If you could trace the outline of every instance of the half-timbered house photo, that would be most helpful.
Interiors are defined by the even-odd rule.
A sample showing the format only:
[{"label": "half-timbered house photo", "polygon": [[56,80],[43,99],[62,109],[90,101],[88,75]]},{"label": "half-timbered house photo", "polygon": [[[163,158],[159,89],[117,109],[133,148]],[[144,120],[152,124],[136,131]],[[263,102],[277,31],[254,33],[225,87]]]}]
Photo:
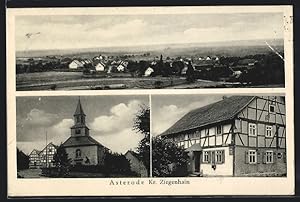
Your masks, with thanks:
[{"label": "half-timbered house photo", "polygon": [[[286,127],[285,98],[281,96],[206,96],[208,97],[198,95],[198,99],[194,94],[189,104],[186,100],[190,97],[186,96],[178,97],[177,106],[173,97],[164,100],[168,103],[164,105],[162,100],[157,101],[159,109],[155,109],[155,98],[153,98],[153,124],[154,132],[157,136],[175,144],[176,146],[185,150],[188,154],[188,158],[187,169],[190,176],[285,176],[287,171],[286,158]],[[161,116],[163,109],[169,111],[167,117],[180,117],[173,121],[168,120],[170,123],[168,127],[164,126],[159,127],[161,120],[155,121],[155,117]]]}]

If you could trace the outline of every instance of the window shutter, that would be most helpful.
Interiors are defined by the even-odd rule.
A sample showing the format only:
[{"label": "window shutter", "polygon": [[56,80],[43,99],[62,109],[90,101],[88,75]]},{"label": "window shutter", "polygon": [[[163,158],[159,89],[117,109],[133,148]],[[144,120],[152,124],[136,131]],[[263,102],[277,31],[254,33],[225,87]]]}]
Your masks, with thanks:
[{"label": "window shutter", "polygon": [[257,152],[257,164],[260,164],[262,162],[262,158],[260,157],[262,157],[261,152]]},{"label": "window shutter", "polygon": [[277,153],[273,151],[273,163],[276,163],[277,159]]},{"label": "window shutter", "polygon": [[245,153],[245,163],[248,164],[249,164],[249,157],[248,159],[249,152],[247,150]]},{"label": "window shutter", "polygon": [[201,154],[200,152],[200,162],[203,163],[203,157],[204,153]]},{"label": "window shutter", "polygon": [[266,152],[263,152],[262,161],[263,164],[267,163],[266,162]]},{"label": "window shutter", "polygon": [[208,163],[211,163],[211,151],[208,151]]},{"label": "window shutter", "polygon": [[211,154],[212,164],[216,165],[214,164],[216,164],[215,154],[217,153],[214,151],[213,150]]},{"label": "window shutter", "polygon": [[225,163],[225,150],[222,150],[222,163]]},{"label": "window shutter", "polygon": [[286,159],[286,152],[283,152],[283,162],[286,163],[287,162]]}]

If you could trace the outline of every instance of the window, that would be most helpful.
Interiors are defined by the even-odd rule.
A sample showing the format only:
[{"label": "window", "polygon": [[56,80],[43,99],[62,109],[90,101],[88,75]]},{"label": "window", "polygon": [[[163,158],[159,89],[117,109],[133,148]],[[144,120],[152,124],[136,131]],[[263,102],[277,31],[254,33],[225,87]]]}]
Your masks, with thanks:
[{"label": "window", "polygon": [[249,150],[248,153],[248,160],[249,164],[256,164],[257,162],[257,152],[254,150]]},{"label": "window", "polygon": [[82,150],[78,149],[76,151],[76,158],[82,157],[81,156],[81,151]]},{"label": "window", "polygon": [[252,123],[249,123],[249,136],[256,136],[257,135],[256,124]]},{"label": "window", "polygon": [[266,151],[265,156],[265,162],[268,163],[273,163],[273,151]]},{"label": "window", "polygon": [[275,113],[275,105],[271,104],[269,104],[269,112],[271,113]]},{"label": "window", "polygon": [[222,134],[222,126],[217,126],[216,129],[216,134],[218,135]]},{"label": "window", "polygon": [[205,163],[209,163],[209,152],[208,151],[204,151],[203,158],[203,162]]},{"label": "window", "polygon": [[215,154],[216,155],[216,159],[215,157],[216,160],[216,163],[219,164],[223,163],[224,161],[224,150],[217,150]]},{"label": "window", "polygon": [[266,126],[266,135],[264,136],[269,137],[273,137],[273,127],[271,126]]},{"label": "window", "polygon": [[205,132],[205,135],[208,136],[209,136],[209,130],[208,128]]},{"label": "window", "polygon": [[75,132],[75,134],[80,134],[81,130],[80,132],[80,129],[76,129]]}]

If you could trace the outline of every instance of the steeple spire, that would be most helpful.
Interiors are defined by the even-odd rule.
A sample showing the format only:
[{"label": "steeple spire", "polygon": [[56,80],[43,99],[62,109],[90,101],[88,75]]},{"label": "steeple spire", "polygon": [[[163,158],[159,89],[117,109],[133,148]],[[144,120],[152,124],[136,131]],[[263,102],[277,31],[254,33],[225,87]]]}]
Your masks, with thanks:
[{"label": "steeple spire", "polygon": [[85,114],[82,108],[81,102],[80,101],[80,97],[79,97],[77,106],[76,111],[75,110],[74,116],[79,115],[84,115],[85,117]]},{"label": "steeple spire", "polygon": [[87,126],[85,124],[85,118],[86,116],[84,112],[81,104],[80,97],[79,97],[77,105],[75,112],[73,116],[74,116],[74,125],[75,126],[71,127],[71,135],[74,136],[80,136],[87,135],[89,134],[89,130]]}]

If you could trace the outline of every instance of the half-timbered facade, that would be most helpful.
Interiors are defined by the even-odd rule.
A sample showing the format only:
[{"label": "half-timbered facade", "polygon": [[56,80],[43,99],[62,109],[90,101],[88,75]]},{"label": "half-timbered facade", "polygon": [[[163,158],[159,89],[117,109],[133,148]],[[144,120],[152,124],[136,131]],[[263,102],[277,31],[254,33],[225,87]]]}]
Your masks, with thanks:
[{"label": "half-timbered facade", "polygon": [[284,97],[276,96],[232,96],[217,102],[192,111],[187,114],[161,135],[167,139],[186,149],[189,153],[190,158],[189,169],[191,173],[207,176],[232,176],[263,175],[279,175],[281,176],[286,174],[286,132],[285,101]]},{"label": "half-timbered facade", "polygon": [[35,149],[29,154],[29,168],[31,169],[36,168],[40,168],[41,164],[41,162],[40,155],[39,155],[41,151],[39,151]]},{"label": "half-timbered facade", "polygon": [[29,158],[29,167],[30,169],[48,167],[54,167],[54,155],[56,152],[57,148],[58,147],[51,142],[45,147],[45,148],[40,151],[35,149],[30,153]]},{"label": "half-timbered facade", "polygon": [[57,148],[56,144],[55,146],[52,142],[50,143],[41,151],[39,155],[40,157],[41,167],[54,167],[55,165],[54,160],[53,158],[55,153],[56,153]]}]

